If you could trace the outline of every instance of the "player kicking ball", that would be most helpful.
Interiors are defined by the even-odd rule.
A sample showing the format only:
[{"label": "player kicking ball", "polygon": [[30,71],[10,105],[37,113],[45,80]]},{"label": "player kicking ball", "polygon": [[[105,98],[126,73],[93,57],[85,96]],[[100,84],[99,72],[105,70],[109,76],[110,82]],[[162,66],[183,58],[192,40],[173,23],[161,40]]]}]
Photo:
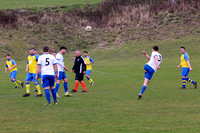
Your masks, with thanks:
[{"label": "player kicking ball", "polygon": [[[58,72],[57,63],[55,57],[53,55],[49,54],[49,48],[48,46],[44,46],[43,48],[43,52],[44,54],[39,57],[37,65],[36,76],[36,80],[38,80],[39,73],[41,72],[42,74],[42,86],[45,90],[45,92],[46,98],[48,103],[44,105],[51,105],[51,101],[50,90],[51,90],[54,101],[54,104],[59,104],[57,103],[56,90],[55,91],[54,87],[55,78],[58,78]],[[56,72],[56,76],[54,70],[54,68]]]},{"label": "player kicking ball", "polygon": [[187,53],[186,52],[185,47],[181,47],[180,51],[182,55],[181,56],[181,63],[176,67],[179,68],[182,66],[181,72],[182,82],[182,87],[179,89],[186,89],[186,81],[187,81],[193,84],[196,90],[197,86],[197,82],[194,81],[188,77],[190,71],[192,71],[192,68],[189,61],[189,57]]},{"label": "player kicking ball", "polygon": [[17,71],[17,67],[15,66],[17,66],[16,62],[12,59],[11,58],[9,54],[7,54],[6,57],[7,61],[6,59],[5,68],[5,74],[7,74],[7,70],[9,69],[10,71],[10,75],[11,83],[12,81],[15,85],[15,88],[19,88],[18,85],[18,83],[21,84],[22,88],[24,84],[24,83],[16,79]]},{"label": "player kicking ball", "polygon": [[147,87],[148,82],[150,81],[154,73],[154,71],[155,73],[157,69],[161,69],[160,68],[159,66],[162,60],[162,56],[161,55],[158,51],[159,50],[158,46],[153,46],[152,51],[153,51],[151,55],[151,57],[144,51],[142,52],[149,61],[144,67],[145,71],[145,77],[143,86],[140,93],[139,94],[137,99],[141,99],[143,94]]}]

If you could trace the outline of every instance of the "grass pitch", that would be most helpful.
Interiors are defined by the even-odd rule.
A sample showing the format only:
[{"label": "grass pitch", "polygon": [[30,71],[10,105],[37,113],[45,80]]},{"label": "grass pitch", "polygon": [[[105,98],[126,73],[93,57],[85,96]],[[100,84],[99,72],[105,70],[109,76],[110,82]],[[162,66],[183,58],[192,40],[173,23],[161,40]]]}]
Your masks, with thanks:
[{"label": "grass pitch", "polygon": [[66,5],[64,6],[69,6],[77,4],[83,4],[81,5],[90,4],[96,4],[103,1],[104,0],[0,0],[0,9],[15,9],[22,8],[43,7],[60,6]]},{"label": "grass pitch", "polygon": [[[45,106],[46,101],[45,96],[36,99],[35,87],[31,83],[31,96],[26,98],[22,97],[26,88],[15,89],[13,84],[9,80],[9,75],[4,75],[4,62],[1,63],[0,90],[0,124],[0,132],[41,132],[45,133],[50,132],[65,132],[84,133],[93,132],[97,133],[108,132],[119,132],[123,133],[127,132],[136,133],[195,133],[200,132],[200,124],[199,120],[200,116],[200,95],[200,88],[195,89],[191,84],[187,83],[187,90],[178,90],[181,85],[180,69],[175,68],[179,63],[180,59],[179,46],[186,46],[190,59],[193,70],[189,75],[193,80],[200,81],[199,74],[200,54],[198,53],[200,38],[187,39],[170,41],[158,43],[160,47],[160,52],[163,56],[163,60],[161,64],[161,69],[156,72],[143,96],[142,100],[136,100],[137,96],[142,86],[144,77],[144,65],[147,61],[141,53],[142,50],[146,50],[149,54],[154,43],[150,42],[139,42],[131,45],[121,46],[117,48],[106,50],[89,50],[91,56],[95,61],[93,67],[95,71],[92,72],[92,76],[95,81],[95,85],[89,88],[89,83],[85,80],[87,85],[88,93],[84,94],[80,93],[83,87],[79,86],[78,93],[65,99],[63,85],[60,86],[59,93],[62,97],[58,99],[59,105]],[[25,70],[26,58],[22,61],[17,61],[18,73],[17,78],[24,81],[26,76]],[[67,72],[67,76],[69,80],[69,85],[70,91],[74,86],[74,74]],[[67,67],[71,68],[73,63],[70,59],[72,53],[65,55],[65,62]]]}]

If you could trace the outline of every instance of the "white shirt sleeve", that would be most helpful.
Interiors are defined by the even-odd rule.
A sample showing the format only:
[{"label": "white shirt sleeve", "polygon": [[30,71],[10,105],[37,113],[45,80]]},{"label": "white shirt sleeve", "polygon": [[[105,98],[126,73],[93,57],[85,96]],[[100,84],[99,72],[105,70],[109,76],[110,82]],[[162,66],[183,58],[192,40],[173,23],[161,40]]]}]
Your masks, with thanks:
[{"label": "white shirt sleeve", "polygon": [[56,58],[53,58],[53,65],[56,65],[57,63]]},{"label": "white shirt sleeve", "polygon": [[41,57],[39,57],[37,64],[38,65],[42,65]]}]

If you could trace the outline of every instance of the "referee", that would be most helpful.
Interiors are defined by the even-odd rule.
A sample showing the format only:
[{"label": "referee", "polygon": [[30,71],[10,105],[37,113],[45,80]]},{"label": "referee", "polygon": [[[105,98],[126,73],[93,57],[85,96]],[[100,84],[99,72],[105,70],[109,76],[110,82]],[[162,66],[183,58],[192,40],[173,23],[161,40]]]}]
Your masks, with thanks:
[{"label": "referee", "polygon": [[80,50],[76,50],[75,52],[76,56],[74,63],[74,65],[71,71],[72,73],[73,71],[76,75],[75,76],[75,89],[74,89],[70,92],[77,92],[78,86],[79,86],[79,82],[80,82],[83,88],[83,91],[81,92],[87,92],[85,84],[83,80],[84,75],[86,72],[86,65],[84,60],[80,53]]}]

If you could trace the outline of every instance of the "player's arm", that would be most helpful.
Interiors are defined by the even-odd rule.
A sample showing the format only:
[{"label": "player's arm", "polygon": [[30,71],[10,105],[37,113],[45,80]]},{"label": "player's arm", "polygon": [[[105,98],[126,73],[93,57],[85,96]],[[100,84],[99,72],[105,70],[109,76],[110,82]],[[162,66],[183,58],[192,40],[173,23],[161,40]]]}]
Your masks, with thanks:
[{"label": "player's arm", "polygon": [[17,65],[15,61],[13,60],[11,60],[13,65],[15,66],[12,67],[8,69],[10,70],[14,69]]},{"label": "player's arm", "polygon": [[74,65],[71,70],[71,72],[74,72],[75,68],[75,62],[74,60]]},{"label": "player's arm", "polygon": [[58,76],[58,69],[57,64],[52,65],[54,66],[54,69],[56,73],[55,77],[57,80]]},{"label": "player's arm", "polygon": [[181,63],[176,67],[179,68],[181,67]]},{"label": "player's arm", "polygon": [[13,67],[9,68],[9,70],[10,70],[14,69],[17,65],[16,63]]},{"label": "player's arm", "polygon": [[39,64],[38,63],[36,70],[36,80],[38,80],[38,74],[39,74],[41,69],[41,65]]},{"label": "player's arm", "polygon": [[28,72],[29,67],[29,63],[27,59],[27,63],[25,72]]},{"label": "player's arm", "polygon": [[161,69],[160,68],[158,65],[158,56],[153,57],[155,58],[155,62],[156,66],[157,69]]},{"label": "player's arm", "polygon": [[192,68],[190,63],[188,59],[187,63],[189,67],[190,71],[192,71]]},{"label": "player's arm", "polygon": [[144,51],[141,52],[144,54],[146,58],[150,60],[150,56]]},{"label": "player's arm", "polygon": [[8,67],[6,63],[5,66],[5,74],[7,74]]},{"label": "player's arm", "polygon": [[69,69],[64,66],[64,69],[67,71],[69,71]]},{"label": "player's arm", "polygon": [[86,64],[84,60],[85,59],[80,58],[82,59],[81,64],[82,62],[83,74],[86,74]]},{"label": "player's arm", "polygon": [[189,58],[187,54],[184,54],[184,57],[189,67],[190,71],[192,71],[192,69],[191,65],[189,61]]},{"label": "player's arm", "polygon": [[90,57],[90,63],[86,64],[89,65],[90,65],[94,63],[93,59]]},{"label": "player's arm", "polygon": [[75,57],[71,57],[71,60],[75,60]]}]

